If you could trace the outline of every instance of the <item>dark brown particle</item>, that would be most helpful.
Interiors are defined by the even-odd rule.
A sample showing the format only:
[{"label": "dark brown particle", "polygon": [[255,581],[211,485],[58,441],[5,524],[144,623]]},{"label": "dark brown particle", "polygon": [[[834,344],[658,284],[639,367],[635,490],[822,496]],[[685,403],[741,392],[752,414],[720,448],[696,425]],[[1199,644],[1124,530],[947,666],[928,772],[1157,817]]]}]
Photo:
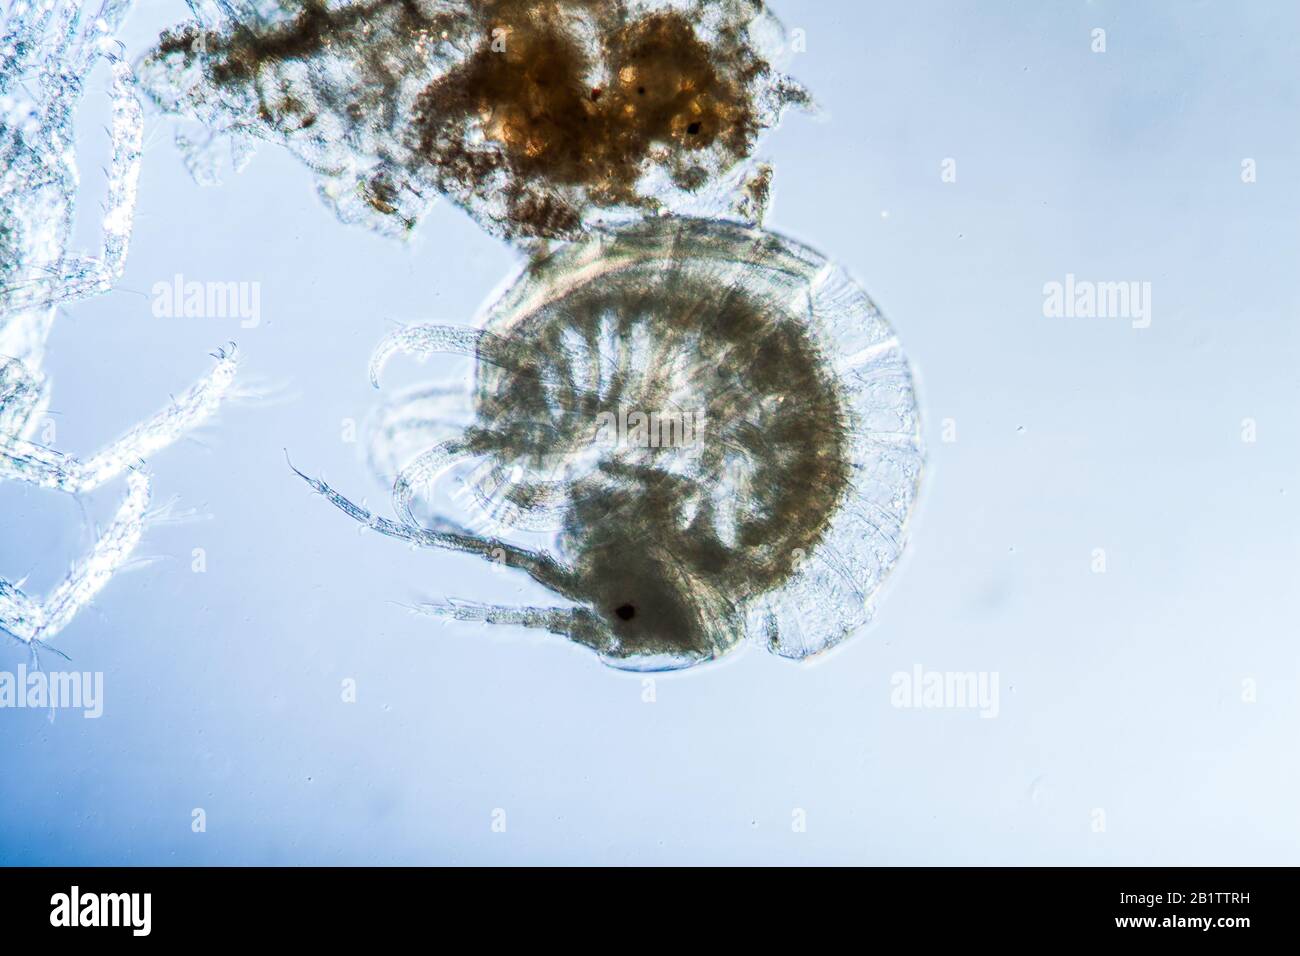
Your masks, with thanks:
[{"label": "dark brown particle", "polygon": [[[645,186],[645,173],[657,167],[675,188],[691,193],[751,154],[758,132],[772,120],[754,100],[771,68],[746,44],[745,24],[756,8],[734,4],[735,23],[702,40],[695,8],[666,8],[638,16],[613,0],[484,0],[457,8],[408,0],[373,0],[330,9],[318,0],[287,4],[288,16],[273,24],[239,24],[219,33],[192,27],[164,34],[151,58],[202,64],[203,81],[216,96],[193,92],[189,99],[216,100],[232,111],[244,103],[264,127],[253,135],[319,137],[331,159],[312,164],[321,171],[339,166],[333,155],[357,142],[375,144],[373,156],[353,168],[372,167],[390,191],[404,183],[422,197],[421,182],[450,196],[506,235],[571,238],[581,231],[588,208],[658,208],[659,196]],[[358,195],[381,216],[403,214],[378,185],[360,183]],[[304,81],[301,66],[328,61],[334,66]],[[326,113],[338,118],[336,125],[319,122]]]}]

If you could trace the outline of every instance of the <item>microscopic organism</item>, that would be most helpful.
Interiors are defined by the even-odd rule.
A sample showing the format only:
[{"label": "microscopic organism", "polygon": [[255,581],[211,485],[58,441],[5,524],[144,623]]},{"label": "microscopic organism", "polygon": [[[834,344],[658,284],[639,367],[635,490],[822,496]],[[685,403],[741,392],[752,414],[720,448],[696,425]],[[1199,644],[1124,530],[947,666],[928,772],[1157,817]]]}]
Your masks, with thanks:
[{"label": "microscopic organism", "polygon": [[[103,587],[136,547],[149,516],[150,482],[143,461],[208,418],[229,390],[235,375],[234,349],[217,351],[214,370],[152,418],[133,427],[118,441],[87,459],[71,457],[35,439],[49,401],[48,381],[40,371],[47,338],[59,307],[110,290],[122,273],[132,228],[141,157],[142,112],[132,73],[112,35],[129,4],[126,0],[106,0],[97,9],[62,0],[16,1],[0,19],[0,476],[77,495],[126,473],[127,493],[110,524],[100,534],[90,553],[74,563],[69,574],[43,601],[26,594],[19,585],[0,578],[0,631],[34,647],[54,637]],[[100,61],[108,63],[112,78],[111,158],[100,251],[93,257],[70,250],[79,185],[73,118],[87,76]]]},{"label": "microscopic organism", "polygon": [[[416,546],[477,554],[503,568],[524,572],[567,604],[548,607],[489,605],[451,599],[423,605],[421,610],[446,619],[514,624],[561,634],[624,669],[660,669],[688,666],[722,656],[749,638],[781,656],[802,659],[837,643],[870,621],[879,587],[901,555],[924,460],[911,370],[893,331],[863,290],[845,272],[806,247],[761,229],[715,220],[663,217],[601,231],[529,263],[474,327],[416,326],[400,329],[382,341],[371,364],[374,381],[395,354],[455,353],[472,359],[467,421],[453,430],[452,390],[444,383],[420,390],[382,416],[379,460],[396,462],[395,521],[375,515],[319,480],[307,479],[312,488],[364,526]],[[460,472],[456,504],[434,507],[439,491]],[[467,522],[485,514],[503,534],[482,534]],[[541,536],[549,545],[530,549],[510,538]]]},{"label": "microscopic organism", "polygon": [[284,144],[316,172],[321,194],[345,222],[361,222],[384,234],[406,235],[438,195],[448,195],[494,234],[515,239],[576,239],[596,221],[614,222],[665,211],[717,215],[738,183],[754,174],[747,164],[760,133],[776,123],[788,105],[809,105],[807,92],[775,67],[785,45],[782,28],[757,0],[280,0],[274,3],[223,3],[226,14],[169,29],[139,66],[142,84],[163,110],[203,122],[209,132],[206,141],[181,140],[196,176],[213,179],[213,145],[230,136],[242,163],[255,139]]}]

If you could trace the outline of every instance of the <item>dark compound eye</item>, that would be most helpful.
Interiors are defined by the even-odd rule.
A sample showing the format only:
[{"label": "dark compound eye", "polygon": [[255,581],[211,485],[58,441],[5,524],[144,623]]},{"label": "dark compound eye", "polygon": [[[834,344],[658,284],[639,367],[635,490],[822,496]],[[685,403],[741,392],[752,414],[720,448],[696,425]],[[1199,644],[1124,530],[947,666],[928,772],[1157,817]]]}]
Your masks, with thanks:
[{"label": "dark compound eye", "polygon": [[636,608],[630,604],[624,604],[615,609],[615,614],[620,620],[629,621],[635,617],[636,613]]},{"label": "dark compound eye", "polygon": [[701,124],[698,122],[693,122],[687,126],[687,132],[692,135],[695,135],[699,133],[701,129]]}]

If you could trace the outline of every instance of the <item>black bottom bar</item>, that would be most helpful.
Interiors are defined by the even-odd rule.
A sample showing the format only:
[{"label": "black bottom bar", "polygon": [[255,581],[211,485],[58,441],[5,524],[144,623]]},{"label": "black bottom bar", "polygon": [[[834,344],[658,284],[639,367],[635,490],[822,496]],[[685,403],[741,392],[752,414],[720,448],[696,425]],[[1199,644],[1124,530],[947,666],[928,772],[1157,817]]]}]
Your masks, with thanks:
[{"label": "black bottom bar", "polygon": [[594,917],[613,917],[633,932],[689,932],[688,923],[716,915],[743,936],[779,925],[784,932],[851,930],[864,941],[893,933],[912,937],[921,928],[926,944],[942,939],[1111,940],[1182,943],[1199,938],[1225,944],[1264,937],[1294,938],[1291,901],[1299,882],[1293,869],[926,869],[702,870],[644,869],[601,870],[475,869],[52,868],[0,870],[0,925],[9,944],[34,935],[53,939],[75,933],[83,943],[113,936],[203,942],[288,939],[329,944],[403,931],[427,933],[473,926],[493,934],[534,929],[540,938],[563,925],[577,930]]}]

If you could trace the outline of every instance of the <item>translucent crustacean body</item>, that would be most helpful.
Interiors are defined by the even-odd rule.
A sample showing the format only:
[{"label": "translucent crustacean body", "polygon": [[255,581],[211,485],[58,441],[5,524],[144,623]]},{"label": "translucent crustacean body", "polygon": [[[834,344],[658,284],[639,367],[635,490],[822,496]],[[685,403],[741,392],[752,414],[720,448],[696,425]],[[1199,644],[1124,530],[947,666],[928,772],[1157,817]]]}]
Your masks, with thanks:
[{"label": "translucent crustacean body", "polygon": [[[420,393],[408,414],[391,409],[380,441],[425,449],[400,467],[393,495],[399,521],[374,516],[315,479],[308,482],[341,509],[374,530],[418,545],[473,553],[525,572],[571,606],[509,607],[451,601],[424,606],[438,617],[540,627],[587,646],[617,667],[652,669],[687,666],[724,655],[749,636],[780,655],[802,659],[839,642],[871,619],[876,592],[900,555],[924,460],[910,368],[890,327],[858,285],[810,249],[759,229],[712,220],[663,218],[622,227],[533,262],[488,311],[479,329],[421,325],[395,332],[376,351],[374,376],[394,353],[460,352],[475,359],[470,423],[428,447],[452,417],[446,393]],[[533,550],[476,530],[440,510],[420,521],[416,507],[432,501],[437,479],[476,462],[466,481],[477,509],[503,531],[549,535],[552,546]]]},{"label": "translucent crustacean body", "polygon": [[168,30],[139,66],[143,86],[165,111],[201,121],[209,131],[206,141],[180,140],[199,179],[215,180],[215,144],[229,135],[242,163],[254,139],[282,143],[316,172],[322,195],[342,219],[398,236],[408,234],[437,195],[448,195],[493,233],[510,238],[578,239],[594,221],[614,221],[667,210],[717,215],[740,179],[763,176],[745,167],[760,133],[777,122],[787,105],[807,105],[807,93],[773,66],[785,47],[782,29],[757,0],[289,0],[221,3],[221,12],[191,0],[199,20]]},{"label": "translucent crustacean body", "polygon": [[[151,484],[142,462],[210,416],[229,388],[236,372],[233,351],[219,351],[214,370],[154,417],[133,427],[118,441],[89,458],[74,458],[35,440],[49,399],[48,383],[40,371],[46,343],[58,306],[109,291],[122,273],[131,232],[141,157],[142,115],[132,73],[111,36],[129,4],[128,0],[107,0],[96,7],[62,0],[15,1],[0,17],[0,479],[12,479],[72,494],[88,492],[125,472],[128,492],[110,524],[101,532],[90,553],[74,563],[67,577],[43,601],[29,595],[18,585],[0,577],[0,631],[34,646],[52,638],[98,593],[131,554],[145,529]],[[69,251],[80,182],[74,149],[73,117],[85,79],[99,60],[107,60],[112,74],[112,149],[101,251],[93,257]]]}]

